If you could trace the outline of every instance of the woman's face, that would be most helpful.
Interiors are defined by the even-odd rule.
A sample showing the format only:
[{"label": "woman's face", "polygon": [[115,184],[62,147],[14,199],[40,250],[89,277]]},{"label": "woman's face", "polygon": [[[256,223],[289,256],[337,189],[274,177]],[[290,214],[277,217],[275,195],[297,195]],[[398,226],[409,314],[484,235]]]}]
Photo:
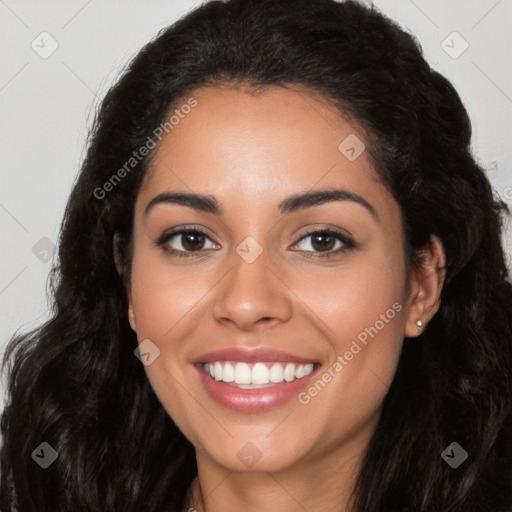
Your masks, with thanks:
[{"label": "woman's face", "polygon": [[[374,431],[384,397],[393,378],[404,336],[414,319],[407,283],[400,207],[380,181],[364,148],[365,136],[314,94],[274,86],[257,94],[225,87],[197,89],[192,96],[198,104],[184,110],[162,139],[135,204],[134,249],[129,295],[130,321],[148,361],[144,369],[161,403],[204,460],[235,471],[277,471],[319,459],[361,453]],[[300,200],[303,194],[339,190],[338,199],[322,200],[320,195]],[[171,194],[191,194],[188,205],[173,201]],[[195,194],[208,197],[208,201],[193,198]],[[183,229],[202,232],[178,234]],[[206,374],[212,364],[215,377]]]}]

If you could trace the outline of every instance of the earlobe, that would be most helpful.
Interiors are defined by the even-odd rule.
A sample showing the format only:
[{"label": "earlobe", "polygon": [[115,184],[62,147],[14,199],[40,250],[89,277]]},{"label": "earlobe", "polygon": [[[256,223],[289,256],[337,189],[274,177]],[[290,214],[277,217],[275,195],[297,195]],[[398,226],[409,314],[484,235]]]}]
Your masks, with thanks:
[{"label": "earlobe", "polygon": [[421,264],[419,268],[415,269],[412,277],[410,301],[406,319],[404,334],[407,337],[417,337],[422,333],[428,323],[438,310],[440,306],[440,298],[445,276],[446,258],[442,242],[437,236],[432,235],[430,241],[420,252]]}]

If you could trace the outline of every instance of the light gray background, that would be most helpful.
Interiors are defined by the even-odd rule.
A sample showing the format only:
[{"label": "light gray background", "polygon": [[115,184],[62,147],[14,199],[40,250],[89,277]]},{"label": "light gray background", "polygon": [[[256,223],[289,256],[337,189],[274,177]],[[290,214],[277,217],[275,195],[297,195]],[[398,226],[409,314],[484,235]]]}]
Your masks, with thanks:
[{"label": "light gray background", "polygon": [[[0,163],[0,241],[1,253],[0,276],[0,356],[4,351],[5,345],[16,329],[34,327],[48,318],[46,283],[50,267],[47,239],[55,243],[67,198],[85,152],[85,139],[92,120],[93,108],[103,96],[123,65],[160,30],[201,2],[194,0],[154,0],[150,2],[111,0],[36,1],[0,0]],[[497,192],[512,207],[511,135],[512,131],[512,69],[510,65],[512,0],[374,0],[373,4],[414,34],[422,45],[427,60],[453,82],[467,108],[473,123],[473,151],[478,160],[484,165]],[[51,50],[51,36],[58,44],[57,50],[45,60],[31,48],[32,43],[41,52]],[[512,260],[511,225],[506,240],[508,256]],[[4,381],[0,385],[0,410],[3,406]]]}]

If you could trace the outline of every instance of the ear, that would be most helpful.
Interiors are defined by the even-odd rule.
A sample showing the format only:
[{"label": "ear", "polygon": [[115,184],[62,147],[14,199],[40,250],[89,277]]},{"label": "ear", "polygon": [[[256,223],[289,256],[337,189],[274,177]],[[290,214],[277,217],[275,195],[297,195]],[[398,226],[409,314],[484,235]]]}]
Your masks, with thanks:
[{"label": "ear", "polygon": [[134,332],[137,332],[136,325],[135,317],[134,315],[131,297],[131,293],[129,289],[127,290],[128,310],[128,316],[129,322],[131,327]]},{"label": "ear", "polygon": [[129,282],[125,275],[126,265],[125,267],[124,257],[122,249],[122,239],[119,233],[115,232],[113,239],[113,250],[115,266],[118,274],[122,279],[124,284],[127,297],[128,305],[128,318],[132,329],[136,332],[136,328],[135,317],[133,311],[132,301],[131,296],[131,290]]},{"label": "ear", "polygon": [[419,336],[427,324],[439,309],[441,293],[445,278],[445,274],[446,258],[442,242],[437,236],[431,234],[431,238],[424,248],[420,250],[420,257],[421,263],[419,267],[414,269],[410,279],[410,286],[409,305],[407,313],[404,334],[407,337],[414,337]]}]

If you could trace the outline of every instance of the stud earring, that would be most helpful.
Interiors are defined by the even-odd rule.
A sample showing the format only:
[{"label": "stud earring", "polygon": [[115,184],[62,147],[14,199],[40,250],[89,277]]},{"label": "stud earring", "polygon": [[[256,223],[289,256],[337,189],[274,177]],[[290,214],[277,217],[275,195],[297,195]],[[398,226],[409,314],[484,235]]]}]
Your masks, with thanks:
[{"label": "stud earring", "polygon": [[422,329],[423,324],[421,320],[419,320],[416,322],[418,329],[418,331],[421,331]]}]

